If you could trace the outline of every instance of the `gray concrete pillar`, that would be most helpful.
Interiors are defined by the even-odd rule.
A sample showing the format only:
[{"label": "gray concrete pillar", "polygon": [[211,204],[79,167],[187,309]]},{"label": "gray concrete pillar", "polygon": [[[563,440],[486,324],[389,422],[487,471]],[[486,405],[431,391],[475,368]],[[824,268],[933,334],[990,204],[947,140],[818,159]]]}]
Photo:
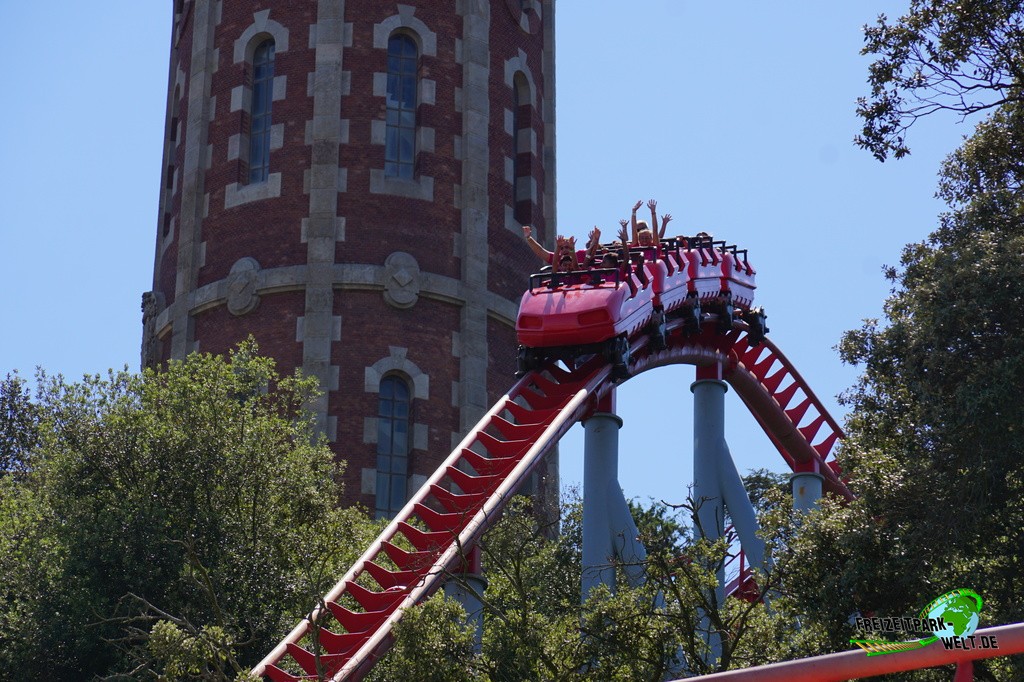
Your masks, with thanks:
[{"label": "gray concrete pillar", "polygon": [[467,623],[475,627],[473,653],[480,654],[482,650],[482,637],[484,622],[483,606],[480,597],[488,584],[481,574],[463,574],[456,580],[449,580],[444,586],[445,596],[457,600],[465,609],[467,616]]},{"label": "gray concrete pillar", "polygon": [[618,433],[623,421],[612,413],[598,412],[584,422],[585,437],[584,452],[582,547],[582,579],[581,586],[582,600],[586,600],[591,590],[599,584],[606,584],[614,589],[615,579],[613,564],[614,548],[609,511],[614,499],[609,492],[615,490],[622,497],[617,478],[618,458]]},{"label": "gray concrete pillar", "polygon": [[447,581],[443,587],[446,597],[457,600],[463,607],[467,615],[466,622],[474,626],[474,653],[479,655],[482,651],[482,637],[484,622],[484,616],[482,598],[487,582],[482,573],[479,549],[474,546],[464,558],[461,570],[454,578]]},{"label": "gray concrete pillar", "polygon": [[704,536],[713,541],[721,537],[724,531],[724,512],[718,461],[722,454],[721,447],[724,442],[724,397],[727,387],[724,382],[717,380],[698,380],[690,387],[694,395],[694,411],[693,434],[694,439],[693,482],[693,499],[698,506],[697,515]]},{"label": "gray concrete pillar", "polygon": [[[721,445],[724,441],[724,396],[728,387],[720,379],[699,379],[690,386],[694,396],[693,502],[698,506],[696,516],[704,536],[712,542],[721,538],[724,532],[724,509],[720,481],[718,460],[721,455]],[[707,663],[712,664],[721,657],[721,636],[713,630],[710,618],[706,613],[701,620],[701,629],[707,638],[709,650]],[[724,603],[724,566],[716,570],[717,586],[713,595],[714,601],[720,608]]]},{"label": "gray concrete pillar", "polygon": [[719,481],[725,505],[737,534],[748,564],[752,569],[763,569],[765,547],[764,542],[757,534],[759,527],[755,511],[743,484],[724,438],[720,444],[719,461]]},{"label": "gray concrete pillar", "polygon": [[608,521],[614,555],[621,561],[623,571],[630,586],[637,587],[646,581],[646,564],[647,556],[646,549],[639,539],[639,532],[617,478],[608,487]]},{"label": "gray concrete pillar", "polygon": [[809,471],[805,472],[799,471],[791,474],[790,481],[792,490],[794,510],[806,513],[817,507],[817,503],[822,495],[823,476],[817,472]]}]

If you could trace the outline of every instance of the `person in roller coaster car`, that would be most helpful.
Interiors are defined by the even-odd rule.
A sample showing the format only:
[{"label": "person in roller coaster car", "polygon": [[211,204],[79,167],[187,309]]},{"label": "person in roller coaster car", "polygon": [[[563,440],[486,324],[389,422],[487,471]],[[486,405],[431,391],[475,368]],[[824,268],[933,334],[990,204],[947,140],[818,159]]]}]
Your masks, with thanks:
[{"label": "person in roller coaster car", "polygon": [[591,231],[586,249],[577,251],[575,247],[575,237],[566,238],[560,235],[556,239],[556,248],[555,252],[548,251],[532,237],[532,228],[528,226],[522,226],[524,237],[531,249],[544,264],[551,265],[553,272],[571,272],[581,268],[588,268],[593,264],[600,239],[600,229],[595,226]]},{"label": "person in roller coaster car", "polygon": [[614,252],[614,243],[604,252],[602,267],[607,268],[618,268],[621,276],[631,290],[631,295],[636,295],[638,289],[633,279],[630,275],[636,272],[646,287],[646,276],[640,255],[631,256],[630,251],[630,240],[626,220],[620,220],[620,230],[618,234],[620,251],[621,255]]},{"label": "person in roller coaster car", "polygon": [[692,249],[710,249],[714,248],[714,237],[707,232],[701,231],[691,237],[681,238],[681,246]]},{"label": "person in roller coaster car", "polygon": [[657,200],[651,199],[646,203],[651,212],[651,221],[650,225],[644,220],[637,220],[637,212],[643,204],[642,200],[637,202],[632,209],[631,221],[632,231],[631,245],[635,247],[653,248],[656,253],[660,243],[660,239],[664,237],[667,225],[672,219],[671,214],[663,214],[660,229],[658,223],[658,217],[656,212]]},{"label": "person in roller coaster car", "polygon": [[628,223],[626,220],[620,220],[620,230],[618,234],[621,248],[621,256],[610,249],[605,253],[605,261],[612,263],[616,266],[621,265],[622,269],[623,275],[628,275],[631,270],[631,261],[629,253],[630,241],[627,227]]}]

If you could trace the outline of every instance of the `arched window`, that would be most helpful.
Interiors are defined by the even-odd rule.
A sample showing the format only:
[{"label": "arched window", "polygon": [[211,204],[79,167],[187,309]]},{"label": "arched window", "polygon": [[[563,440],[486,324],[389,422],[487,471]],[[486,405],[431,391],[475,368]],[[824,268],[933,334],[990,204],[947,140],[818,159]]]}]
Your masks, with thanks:
[{"label": "arched window", "polygon": [[393,518],[406,503],[409,453],[411,449],[410,432],[411,416],[410,391],[409,384],[399,375],[389,374],[381,379],[379,388],[377,435],[376,518]]},{"label": "arched window", "polygon": [[[179,141],[179,130],[180,126],[179,115],[181,92],[180,86],[175,86],[171,105],[168,142],[165,148],[165,158],[168,162],[166,169],[165,188],[173,191],[175,175],[177,152],[176,148]],[[171,210],[170,191],[164,204],[162,236],[165,237],[169,236],[171,228]]]},{"label": "arched window", "polygon": [[416,144],[416,126],[418,49],[413,39],[408,35],[397,33],[390,37],[388,43],[388,68],[385,155],[385,177],[412,179],[414,175]]},{"label": "arched window", "polygon": [[249,184],[267,181],[269,172],[271,113],[273,90],[275,42],[269,38],[258,45],[253,56],[253,68],[252,99],[249,126]]},{"label": "arched window", "polygon": [[[514,218],[521,224],[532,224],[532,201],[528,195],[524,200],[519,195],[520,178],[529,179],[532,175],[532,151],[529,146],[529,133],[532,123],[532,108],[529,83],[522,71],[517,71],[513,78],[513,144],[515,188]],[[520,148],[520,139],[525,140],[527,145],[525,151]]]}]

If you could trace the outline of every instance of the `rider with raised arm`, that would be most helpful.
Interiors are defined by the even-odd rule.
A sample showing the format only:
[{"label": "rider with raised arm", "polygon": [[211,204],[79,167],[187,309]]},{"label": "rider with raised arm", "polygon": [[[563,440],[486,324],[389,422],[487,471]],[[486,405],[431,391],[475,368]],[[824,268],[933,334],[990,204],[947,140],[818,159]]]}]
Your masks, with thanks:
[{"label": "rider with raised arm", "polygon": [[532,228],[524,224],[523,229],[524,237],[531,249],[543,263],[552,266],[553,272],[567,272],[577,270],[580,266],[589,267],[593,262],[600,238],[600,229],[595,226],[590,232],[586,250],[575,251],[575,237],[566,238],[560,235],[556,239],[556,251],[552,252],[547,250],[532,237]]},{"label": "rider with raised arm", "polygon": [[597,250],[600,245],[601,230],[595,225],[592,230],[588,233],[588,239],[587,248],[583,256],[581,263],[584,268],[589,268],[593,267]]},{"label": "rider with raised arm", "polygon": [[618,260],[622,270],[623,276],[628,276],[631,271],[631,263],[629,251],[630,241],[627,229],[628,220],[620,220],[620,230],[618,234],[621,250],[621,255],[619,256],[610,251],[609,255]]},{"label": "rider with raised arm", "polygon": [[[641,249],[642,259],[653,262],[658,260],[660,256],[659,250],[660,242],[657,226],[656,201],[652,199],[646,202],[651,211],[652,221],[654,225],[653,231],[645,220],[637,220],[636,212],[643,205],[643,201],[637,201],[632,210],[631,221],[633,238],[630,243],[630,247]],[[646,287],[646,275],[641,264],[637,273],[644,281]],[[625,229],[625,221],[620,221],[620,225]]]},{"label": "rider with raised arm", "polygon": [[667,213],[662,216],[661,226],[659,234],[659,239],[663,239],[665,236],[667,225],[672,219],[672,215]]},{"label": "rider with raised arm", "polygon": [[663,214],[661,229],[659,230],[657,212],[656,214],[657,200],[651,199],[646,203],[651,212],[651,225],[644,220],[638,220],[636,213],[643,204],[642,200],[637,202],[632,209],[631,219],[632,229],[632,245],[644,247],[653,246],[657,249],[660,240],[664,235],[667,224],[672,218],[671,214]]}]

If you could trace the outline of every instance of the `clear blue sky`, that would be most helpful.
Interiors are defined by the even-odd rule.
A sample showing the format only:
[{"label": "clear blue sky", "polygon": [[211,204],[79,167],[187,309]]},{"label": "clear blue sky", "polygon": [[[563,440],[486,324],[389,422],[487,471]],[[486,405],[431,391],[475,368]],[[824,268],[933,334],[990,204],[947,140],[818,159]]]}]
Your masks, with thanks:
[{"label": "clear blue sky", "polygon": [[[867,59],[859,56],[862,26],[881,12],[899,16],[906,2],[709,3],[690,0],[644,0],[636,3],[562,1],[557,8],[558,231],[583,237],[592,224],[612,231],[637,199],[658,198],[661,209],[675,215],[674,232],[707,231],[748,248],[758,274],[757,302],[767,308],[772,337],[841,420],[844,414],[833,398],[855,381],[857,369],[841,366],[834,348],[842,332],[878,315],[889,284],[880,276],[883,264],[897,264],[902,244],[925,238],[943,207],[932,198],[939,162],[971,128],[951,118],[930,121],[913,131],[911,158],[882,165],[853,146],[855,97],[866,94]],[[139,363],[141,293],[151,288],[170,33],[171,0],[111,0],[101,3],[0,2],[0,22],[8,28],[7,53],[13,60],[5,73],[0,128],[0,376],[14,369],[29,377],[36,366],[71,377]],[[627,495],[681,501],[690,477],[691,368],[670,368],[641,376],[620,388],[619,408],[624,420],[620,479]],[[734,395],[727,402],[728,439],[739,466],[784,469],[784,464]],[[568,483],[581,477],[581,430],[577,426],[562,444],[562,466]]]}]

